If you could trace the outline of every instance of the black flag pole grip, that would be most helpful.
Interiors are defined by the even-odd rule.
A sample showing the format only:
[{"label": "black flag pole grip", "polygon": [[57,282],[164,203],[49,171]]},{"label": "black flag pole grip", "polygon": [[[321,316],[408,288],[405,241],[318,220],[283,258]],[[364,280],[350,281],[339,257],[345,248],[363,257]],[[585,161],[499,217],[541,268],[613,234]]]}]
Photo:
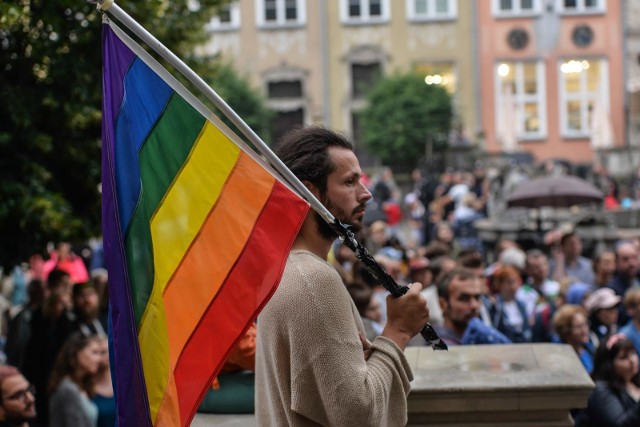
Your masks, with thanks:
[{"label": "black flag pole grip", "polygon": [[[336,219],[330,225],[339,236],[343,244],[353,251],[357,258],[361,260],[371,273],[384,287],[394,297],[399,297],[405,294],[409,289],[407,286],[400,286],[395,281],[370,254],[364,245],[357,241],[353,232],[350,227],[343,224]],[[421,331],[421,335],[434,350],[448,350],[446,343],[439,337],[437,333],[428,322]]]}]

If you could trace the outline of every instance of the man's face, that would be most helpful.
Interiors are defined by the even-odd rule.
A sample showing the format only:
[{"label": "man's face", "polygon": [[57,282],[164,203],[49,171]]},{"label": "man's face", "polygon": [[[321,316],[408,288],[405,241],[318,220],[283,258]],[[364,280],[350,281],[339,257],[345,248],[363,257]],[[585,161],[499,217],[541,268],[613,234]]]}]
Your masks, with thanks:
[{"label": "man's face", "polygon": [[445,319],[445,323],[450,323],[449,327],[453,327],[459,331],[465,330],[469,322],[474,318],[478,316],[480,307],[480,298],[482,293],[480,281],[475,278],[471,278],[462,280],[455,276],[452,281],[449,288],[449,299],[440,298],[440,302],[443,310],[443,315]]},{"label": "man's face", "polygon": [[84,289],[77,294],[74,299],[74,304],[76,308],[85,320],[91,320],[97,318],[99,310],[99,301],[97,293],[94,288],[89,287]]},{"label": "man's face", "polygon": [[35,397],[28,381],[23,376],[18,374],[7,378],[3,381],[0,392],[2,395],[2,403],[0,406],[0,413],[5,421],[17,423],[28,421],[35,419],[36,414],[35,405]]},{"label": "man's face", "polygon": [[566,257],[572,258],[576,258],[581,255],[582,251],[582,243],[580,238],[576,235],[571,235],[573,236],[568,237],[562,246],[563,251]]},{"label": "man's face", "polygon": [[623,244],[618,248],[617,253],[617,266],[618,274],[630,278],[636,275],[638,271],[638,254],[634,246],[630,244]]},{"label": "man's face", "polygon": [[546,257],[540,256],[531,256],[527,261],[527,272],[530,277],[537,283],[543,282],[547,278],[549,274],[549,270],[548,263]]},{"label": "man's face", "polygon": [[354,153],[348,149],[337,147],[328,147],[329,155],[336,168],[327,178],[327,189],[325,194],[320,197],[321,201],[324,205],[340,222],[353,226],[356,231],[362,230],[363,224],[363,220],[366,203],[372,198],[371,194],[361,181],[363,174],[358,161]]}]

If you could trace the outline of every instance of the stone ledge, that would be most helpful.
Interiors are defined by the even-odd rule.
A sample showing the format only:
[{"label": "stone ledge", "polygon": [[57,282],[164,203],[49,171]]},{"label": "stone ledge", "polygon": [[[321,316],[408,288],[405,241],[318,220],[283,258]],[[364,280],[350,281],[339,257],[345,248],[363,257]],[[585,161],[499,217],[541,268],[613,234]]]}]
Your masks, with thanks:
[{"label": "stone ledge", "polygon": [[471,346],[454,346],[447,352],[434,352],[428,347],[407,348],[406,355],[415,375],[408,401],[409,425],[454,426],[569,426],[573,424],[569,414],[569,409],[585,407],[588,395],[594,385],[572,348],[562,344],[521,344],[517,345]]}]

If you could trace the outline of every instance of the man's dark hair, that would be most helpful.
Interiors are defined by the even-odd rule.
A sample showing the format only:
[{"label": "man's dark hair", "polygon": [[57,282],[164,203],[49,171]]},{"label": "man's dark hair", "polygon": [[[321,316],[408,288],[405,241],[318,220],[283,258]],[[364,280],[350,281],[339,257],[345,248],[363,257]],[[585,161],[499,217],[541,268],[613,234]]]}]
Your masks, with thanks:
[{"label": "man's dark hair", "polygon": [[452,270],[444,274],[438,282],[438,296],[445,299],[445,300],[449,300],[449,292],[450,286],[452,282],[456,278],[460,280],[467,280],[475,278],[474,272],[467,268],[461,267],[457,267]]},{"label": "man's dark hair", "polygon": [[573,231],[565,233],[561,236],[560,243],[561,246],[564,246],[567,240],[572,237],[578,235]]},{"label": "man's dark hair", "polygon": [[61,285],[65,278],[70,277],[69,273],[63,270],[57,269],[53,269],[49,274],[47,278],[47,284],[49,289],[52,290],[56,289],[60,285]]},{"label": "man's dark hair", "polygon": [[462,267],[474,269],[482,268],[484,266],[484,262],[481,253],[476,249],[471,249],[469,250],[461,251],[458,255],[458,264]]},{"label": "man's dark hair", "polygon": [[312,126],[293,130],[287,133],[275,147],[274,152],[300,181],[308,181],[317,187],[321,195],[325,195],[327,188],[327,177],[334,171],[336,167],[331,160],[327,148],[334,146],[354,150],[354,143],[342,135],[323,127],[317,126]]},{"label": "man's dark hair", "polygon": [[6,379],[17,375],[21,375],[20,371],[16,367],[9,365],[0,365],[0,405],[3,401],[2,386],[5,380]]},{"label": "man's dark hair", "polygon": [[373,296],[373,290],[365,285],[355,283],[347,286],[347,290],[352,298],[360,316],[364,318],[366,313],[366,311],[370,304],[371,300]]}]

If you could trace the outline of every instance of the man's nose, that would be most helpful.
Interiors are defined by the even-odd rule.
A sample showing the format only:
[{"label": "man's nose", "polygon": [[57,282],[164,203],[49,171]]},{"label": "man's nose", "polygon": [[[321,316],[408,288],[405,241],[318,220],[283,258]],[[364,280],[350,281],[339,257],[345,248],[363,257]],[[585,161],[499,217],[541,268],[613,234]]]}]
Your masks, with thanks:
[{"label": "man's nose", "polygon": [[372,197],[371,193],[365,185],[360,180],[360,200],[364,202],[368,202]]}]

